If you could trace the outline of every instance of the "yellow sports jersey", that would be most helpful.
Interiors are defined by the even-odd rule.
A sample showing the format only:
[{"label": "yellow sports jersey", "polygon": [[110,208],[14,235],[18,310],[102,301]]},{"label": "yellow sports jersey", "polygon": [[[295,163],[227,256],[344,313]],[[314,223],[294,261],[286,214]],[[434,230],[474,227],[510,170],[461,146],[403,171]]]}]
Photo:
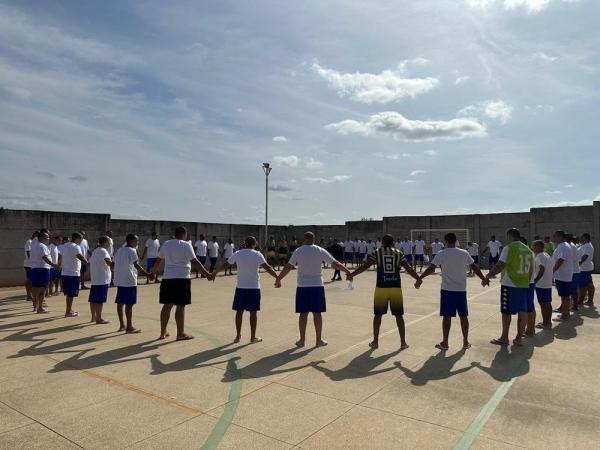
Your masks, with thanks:
[{"label": "yellow sports jersey", "polygon": [[377,279],[376,286],[382,288],[401,287],[400,270],[401,263],[405,258],[401,251],[392,247],[375,249],[369,256],[369,260],[377,263]]}]

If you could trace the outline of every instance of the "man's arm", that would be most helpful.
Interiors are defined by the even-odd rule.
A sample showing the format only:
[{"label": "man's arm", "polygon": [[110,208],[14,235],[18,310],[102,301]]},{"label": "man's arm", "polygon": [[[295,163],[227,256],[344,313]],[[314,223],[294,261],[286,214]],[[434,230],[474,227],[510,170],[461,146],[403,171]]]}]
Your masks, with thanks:
[{"label": "man's arm", "polygon": [[142,255],[140,259],[144,260],[146,256],[147,252],[147,247],[144,247],[144,249]]},{"label": "man's arm", "polygon": [[553,268],[553,273],[554,273],[561,268],[560,267],[563,265],[564,262],[564,259],[560,258],[555,262],[555,264]]},{"label": "man's arm", "polygon": [[83,264],[87,266],[88,265],[88,261],[82,256],[83,255],[78,253],[76,256],[76,258],[80,260]]},{"label": "man's arm", "polygon": [[351,273],[348,275],[348,279],[351,280],[356,276],[359,275],[365,271],[374,264],[375,264],[375,261],[369,259],[363,263]]},{"label": "man's arm", "polygon": [[505,267],[505,263],[501,261],[499,261],[499,262],[495,264],[493,268],[489,271],[486,277],[486,279],[488,282],[490,278],[494,276],[503,271]]},{"label": "man's arm", "polygon": [[41,257],[44,261],[45,262],[50,265],[54,268],[59,268],[59,265],[53,263],[49,256],[45,255]]},{"label": "man's arm", "polygon": [[539,282],[543,276],[545,272],[545,267],[542,265],[540,265],[538,273],[534,280],[535,283]]},{"label": "man's arm", "polygon": [[196,265],[201,273],[210,281],[214,280],[213,276],[203,265],[195,256],[194,258],[190,260],[192,264],[192,265]]},{"label": "man's arm", "polygon": [[426,277],[434,273],[435,270],[437,266],[433,264],[430,264],[426,269],[420,276],[420,278],[421,280]]},{"label": "man's arm", "polygon": [[277,277],[276,276],[275,287],[278,287],[277,288],[281,287],[281,281],[290,271],[294,269],[294,265],[293,265],[288,262],[284,267]]},{"label": "man's arm", "polygon": [[275,278],[278,276],[274,269],[269,264],[265,262],[266,263],[261,264],[260,268],[261,267],[268,273]]},{"label": "man's arm", "polygon": [[62,254],[59,253],[58,258],[58,266],[61,267],[62,267]]},{"label": "man's arm", "polygon": [[489,286],[490,283],[488,279],[486,279],[486,278],[481,271],[480,267],[477,264],[473,263],[470,266],[471,270],[481,279],[482,283],[482,285],[487,286]]},{"label": "man's arm", "polygon": [[135,263],[134,261],[134,266],[138,271],[139,272],[148,277],[153,277],[153,274],[152,274],[144,269],[138,262],[137,260]]},{"label": "man's arm", "polygon": [[216,275],[224,270],[228,269],[229,267],[233,267],[233,265],[228,263],[229,262],[225,261],[220,266],[216,267],[215,268],[212,273],[212,275],[216,277]]},{"label": "man's arm", "polygon": [[109,258],[104,258],[105,263],[111,268],[115,267],[114,266],[114,262]]},{"label": "man's arm", "polygon": [[589,255],[588,254],[584,254],[581,259],[579,263],[579,265],[581,265],[585,263],[585,262],[589,257]]},{"label": "man's arm", "polygon": [[414,269],[413,269],[411,265],[409,265],[405,258],[400,263],[403,268],[405,269],[408,274],[416,280],[415,287],[416,288],[418,289],[422,283],[421,279]]},{"label": "man's arm", "polygon": [[342,264],[336,260],[334,260],[330,263],[333,269],[340,270],[340,271],[345,273],[348,279],[352,278],[351,277],[351,272]]}]

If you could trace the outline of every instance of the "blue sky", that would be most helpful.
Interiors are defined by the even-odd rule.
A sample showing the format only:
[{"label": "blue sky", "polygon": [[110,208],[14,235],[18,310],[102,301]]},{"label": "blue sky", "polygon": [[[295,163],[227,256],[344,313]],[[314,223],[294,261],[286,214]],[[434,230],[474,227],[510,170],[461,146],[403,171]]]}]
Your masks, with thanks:
[{"label": "blue sky", "polygon": [[272,162],[270,215],[273,224],[337,223],[362,217],[525,210],[540,205],[588,204],[600,198],[599,157],[600,65],[600,2],[589,0],[300,1],[54,2],[4,2],[0,3],[0,203],[4,207],[112,213],[117,217],[252,223],[261,223],[264,212],[263,160]]}]

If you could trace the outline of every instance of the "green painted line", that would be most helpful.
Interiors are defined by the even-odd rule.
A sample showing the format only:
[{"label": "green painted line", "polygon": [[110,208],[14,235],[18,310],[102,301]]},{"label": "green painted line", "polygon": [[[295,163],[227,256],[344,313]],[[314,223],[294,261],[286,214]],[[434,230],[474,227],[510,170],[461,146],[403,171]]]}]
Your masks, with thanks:
[{"label": "green painted line", "polygon": [[471,445],[496,409],[506,394],[510,389],[516,378],[513,378],[502,383],[467,428],[460,439],[453,448],[455,450],[465,450],[470,449]]},{"label": "green painted line", "polygon": [[[228,399],[223,412],[202,446],[200,450],[212,450],[217,448],[232,422],[241,396],[243,380],[240,372],[237,366],[236,357],[232,356],[227,363],[226,373],[233,379],[229,390]],[[186,325],[187,328],[200,335],[206,339],[216,347],[221,346],[222,342],[218,338],[207,333],[195,327]],[[152,317],[139,316],[140,318],[150,320],[159,321],[159,319]]]}]

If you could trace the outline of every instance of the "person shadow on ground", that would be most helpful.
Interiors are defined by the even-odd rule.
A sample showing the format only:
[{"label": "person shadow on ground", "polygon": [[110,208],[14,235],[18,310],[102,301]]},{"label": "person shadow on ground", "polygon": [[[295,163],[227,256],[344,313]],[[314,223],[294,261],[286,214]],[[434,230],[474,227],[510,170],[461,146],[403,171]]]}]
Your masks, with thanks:
[{"label": "person shadow on ground", "polygon": [[402,366],[401,362],[394,362],[395,366],[403,372],[410,379],[413,385],[422,386],[426,385],[429,381],[442,380],[468,371],[473,369],[473,365],[452,371],[453,366],[465,355],[466,351],[462,349],[452,355],[448,356],[446,351],[441,351],[436,354],[429,357],[419,369],[415,371]]},{"label": "person shadow on ground", "polygon": [[282,369],[277,368],[302,358],[310,353],[312,349],[308,348],[303,349],[295,347],[281,352],[266,356],[241,368],[237,368],[237,362],[241,359],[238,355],[229,359],[226,371],[221,382],[232,382],[241,379],[261,378],[295,371],[302,369],[311,365],[313,362],[309,362],[291,367]]},{"label": "person shadow on ground", "polygon": [[399,349],[389,353],[376,357],[372,357],[374,350],[370,349],[354,358],[345,367],[335,370],[320,365],[328,361],[322,360],[311,363],[314,368],[327,376],[331,381],[340,381],[348,379],[354,379],[367,377],[395,370],[395,366],[392,366],[376,370],[375,369],[386,361],[400,352]]},{"label": "person shadow on ground", "polygon": [[164,363],[159,359],[158,355],[152,355],[151,360],[152,370],[151,375],[157,375],[168,372],[189,370],[228,362],[230,358],[222,360],[217,360],[233,353],[247,346],[251,345],[250,343],[239,345],[232,347],[234,343],[229,343],[194,354],[182,359],[168,363]]},{"label": "person shadow on ground", "polygon": [[584,322],[583,318],[578,314],[571,314],[570,319],[558,322],[552,329],[554,335],[556,339],[567,340],[577,337],[577,327],[582,326]]}]

